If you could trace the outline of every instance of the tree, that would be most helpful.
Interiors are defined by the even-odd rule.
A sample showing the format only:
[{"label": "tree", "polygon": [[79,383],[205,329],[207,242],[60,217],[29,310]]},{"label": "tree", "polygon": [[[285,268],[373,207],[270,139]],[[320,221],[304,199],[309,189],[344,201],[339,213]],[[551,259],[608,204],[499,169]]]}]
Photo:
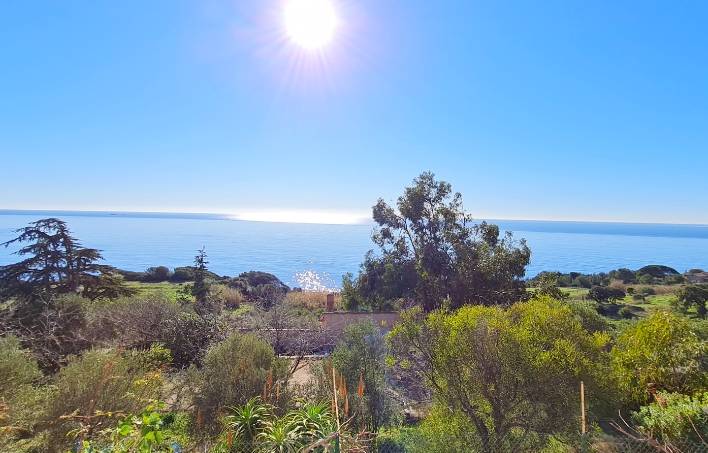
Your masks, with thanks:
[{"label": "tree", "polygon": [[614,302],[620,299],[623,299],[626,295],[624,291],[620,289],[616,288],[601,286],[595,286],[590,289],[588,296],[597,302]]},{"label": "tree", "polygon": [[[578,383],[583,379],[595,402],[608,393],[604,378],[607,374],[607,355],[605,349],[610,337],[604,333],[588,333],[566,304],[543,296],[528,302],[518,303],[507,309],[499,307],[466,306],[451,314],[439,311],[424,317],[419,310],[406,312],[402,322],[392,329],[391,342],[395,359],[416,376],[423,379],[432,390],[435,399],[452,413],[464,416],[474,430],[475,444],[466,439],[468,451],[537,451],[526,443],[529,439],[576,431]],[[590,407],[594,413],[600,408]]]},{"label": "tree", "polygon": [[621,268],[616,270],[609,273],[609,277],[615,279],[621,280],[624,284],[633,283],[636,281],[636,276],[635,272],[634,272],[629,269],[625,268]]},{"label": "tree", "polygon": [[156,267],[151,267],[147,268],[145,272],[142,280],[146,282],[163,282],[169,280],[172,275],[169,268],[165,266],[158,266]]},{"label": "tree", "polygon": [[133,294],[133,290],[126,287],[120,277],[113,275],[113,269],[97,262],[103,259],[99,250],[84,247],[71,233],[65,221],[54,218],[46,218],[31,223],[26,227],[16,230],[19,236],[1,244],[6,247],[14,244],[29,243],[13,253],[27,257],[20,262],[0,267],[0,296],[28,299],[50,299],[58,294],[69,293],[79,293],[89,298],[110,297]]},{"label": "tree", "polygon": [[678,300],[682,303],[685,309],[689,309],[691,306],[695,306],[699,316],[704,319],[707,313],[706,304],[708,301],[708,285],[690,285],[684,287],[678,291],[677,296]]},{"label": "tree", "polygon": [[198,252],[194,259],[194,282],[192,288],[192,294],[196,299],[197,303],[205,301],[208,295],[209,285],[207,280],[208,264],[207,256],[204,248],[198,250]]},{"label": "tree", "polygon": [[701,340],[685,318],[668,312],[661,311],[641,320],[627,328],[620,334],[611,353],[613,369],[624,395],[630,404],[640,405],[650,402],[653,393],[657,391],[675,392],[689,394],[704,389],[708,386],[708,364],[705,360],[708,344]]},{"label": "tree", "polygon": [[474,224],[469,214],[464,211],[461,194],[452,192],[450,183],[436,180],[432,173],[425,172],[415,179],[398,199],[395,209],[380,198],[373,208],[373,217],[379,228],[371,238],[380,250],[380,256],[367,255],[358,283],[373,300],[413,297],[428,311],[442,306],[447,298],[453,308],[469,303],[494,304],[510,304],[524,296],[526,288],[522,279],[531,254],[524,241],[517,244],[509,233],[502,237],[497,226],[484,223]]},{"label": "tree", "polygon": [[558,286],[559,275],[557,273],[543,272],[537,278],[537,286],[534,295],[541,296],[547,296],[559,300],[564,300],[569,298],[569,294],[562,291]]}]

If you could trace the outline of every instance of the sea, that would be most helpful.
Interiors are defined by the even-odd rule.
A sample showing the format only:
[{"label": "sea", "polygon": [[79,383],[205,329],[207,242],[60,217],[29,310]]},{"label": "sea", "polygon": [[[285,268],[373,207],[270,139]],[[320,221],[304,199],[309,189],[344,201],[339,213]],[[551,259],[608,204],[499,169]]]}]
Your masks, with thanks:
[{"label": "sea", "polygon": [[[0,210],[0,243],[15,238],[14,230],[40,218],[55,217],[65,220],[74,234],[86,247],[101,249],[106,263],[122,269],[139,271],[151,266],[163,265],[172,268],[191,264],[198,249],[206,248],[210,270],[222,275],[235,276],[242,272],[255,270],[273,273],[291,287],[300,287],[306,290],[329,290],[338,288],[345,273],[356,273],[367,251],[376,248],[371,239],[374,224],[341,225],[263,222],[236,220],[226,215],[202,214]],[[542,271],[597,273],[623,267],[634,269],[650,264],[668,265],[682,272],[694,268],[708,269],[708,225],[657,224],[510,220],[487,220],[498,225],[502,231],[512,231],[515,239],[525,239],[533,252],[526,276],[531,278]],[[13,253],[18,247],[0,247],[0,266],[20,260]]]}]

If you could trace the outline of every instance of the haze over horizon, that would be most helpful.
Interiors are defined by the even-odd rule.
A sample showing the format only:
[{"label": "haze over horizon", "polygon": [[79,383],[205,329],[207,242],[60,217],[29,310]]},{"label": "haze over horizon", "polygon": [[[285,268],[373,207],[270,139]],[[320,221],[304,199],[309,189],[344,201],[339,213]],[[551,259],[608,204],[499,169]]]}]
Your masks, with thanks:
[{"label": "haze over horizon", "polygon": [[284,10],[283,0],[180,2],[161,0],[148,3],[132,1],[110,4],[36,2],[7,4],[0,15],[0,98],[0,154],[4,171],[0,183],[0,209],[198,212],[235,214],[258,220],[346,222],[369,214],[376,199],[394,200],[419,172],[430,169],[464,195],[465,206],[476,218],[708,224],[706,171],[708,160],[708,61],[703,56],[708,45],[708,3],[629,2],[588,4],[578,1],[551,2],[540,8],[533,2],[389,2],[332,0],[333,11],[325,11],[314,29],[300,11]]}]

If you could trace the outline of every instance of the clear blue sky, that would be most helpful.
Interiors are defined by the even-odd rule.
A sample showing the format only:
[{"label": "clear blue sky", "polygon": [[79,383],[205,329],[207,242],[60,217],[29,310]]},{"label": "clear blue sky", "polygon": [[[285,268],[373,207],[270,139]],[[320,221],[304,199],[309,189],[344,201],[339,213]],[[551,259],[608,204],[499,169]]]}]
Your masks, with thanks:
[{"label": "clear blue sky", "polygon": [[476,216],[491,218],[609,220],[708,223],[708,1],[524,1],[334,0],[340,22],[334,41],[319,54],[306,53],[283,40],[279,0],[153,1],[47,1],[5,2],[0,9],[0,208],[142,210],[209,212],[297,209],[366,212],[379,196],[392,200],[422,170],[432,170],[464,194],[467,208]]}]

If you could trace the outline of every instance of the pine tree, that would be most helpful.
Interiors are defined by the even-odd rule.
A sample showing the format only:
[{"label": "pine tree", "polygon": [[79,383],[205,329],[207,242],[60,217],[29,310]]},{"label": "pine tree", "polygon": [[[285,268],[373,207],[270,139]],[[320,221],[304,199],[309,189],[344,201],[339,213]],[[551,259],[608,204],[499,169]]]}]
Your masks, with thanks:
[{"label": "pine tree", "polygon": [[6,247],[14,244],[29,243],[13,253],[25,258],[20,262],[0,267],[0,296],[9,297],[50,299],[57,294],[70,293],[78,293],[90,298],[113,297],[132,294],[132,290],[124,286],[123,282],[111,274],[111,267],[99,264],[103,258],[99,250],[84,247],[73,235],[64,221],[55,218],[39,219],[23,228],[16,230],[17,237],[1,244]]},{"label": "pine tree", "polygon": [[203,302],[207,299],[209,287],[207,280],[208,267],[207,269],[208,262],[206,253],[204,248],[201,248],[195,257],[194,262],[195,265],[194,282],[192,289],[192,294],[196,299],[197,303]]}]

